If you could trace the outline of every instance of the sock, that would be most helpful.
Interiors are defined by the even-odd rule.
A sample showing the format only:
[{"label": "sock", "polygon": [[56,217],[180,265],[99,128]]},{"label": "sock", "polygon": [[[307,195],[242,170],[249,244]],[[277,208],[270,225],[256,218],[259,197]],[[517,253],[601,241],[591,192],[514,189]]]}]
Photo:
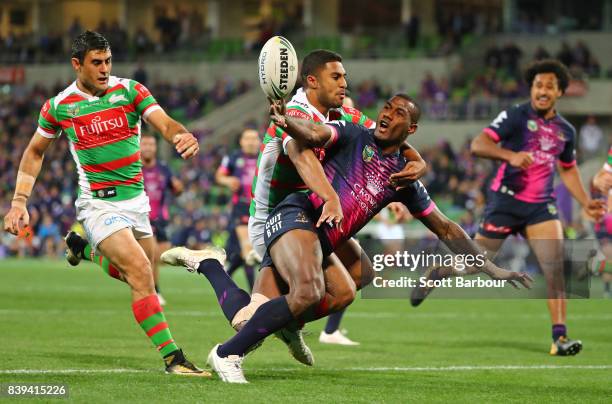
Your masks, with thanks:
[{"label": "sock", "polygon": [[610,292],[611,288],[610,287],[610,282],[604,282],[604,291],[606,292]]},{"label": "sock", "polygon": [[175,343],[170,332],[165,316],[159,302],[157,295],[153,294],[137,301],[132,304],[132,309],[136,320],[149,338],[157,348],[163,358],[174,352],[179,349]]},{"label": "sock", "polygon": [[225,316],[230,322],[238,311],[249,304],[250,300],[250,295],[245,291],[239,288],[217,260],[211,259],[206,259],[199,264],[198,272],[207,278],[214,290],[222,310]]},{"label": "sock", "polygon": [[286,325],[294,318],[290,310],[285,296],[281,296],[271,300],[260,306],[253,316],[239,332],[219,347],[217,353],[221,357],[226,357],[230,355],[235,355],[244,356],[245,352],[252,346]]},{"label": "sock", "polygon": [[329,315],[328,320],[326,324],[325,331],[325,333],[330,334],[331,334],[338,330],[341,321],[344,314],[345,310],[341,310],[341,311],[336,312]]},{"label": "sock", "polygon": [[243,261],[240,255],[241,254],[236,253],[231,256],[231,257],[229,261],[229,266],[226,271],[231,277],[235,271],[243,264]]},{"label": "sock", "polygon": [[552,327],[552,337],[553,341],[555,341],[560,337],[562,336],[566,336],[566,326],[563,324],[554,324]]},{"label": "sock", "polygon": [[94,254],[94,253],[89,243],[84,247],[83,254],[83,259],[93,262],[99,265],[104,271],[107,275],[118,280],[125,282],[120,272],[106,257]]},{"label": "sock", "polygon": [[161,293],[160,292],[160,288],[156,283],[154,287],[157,294]]}]

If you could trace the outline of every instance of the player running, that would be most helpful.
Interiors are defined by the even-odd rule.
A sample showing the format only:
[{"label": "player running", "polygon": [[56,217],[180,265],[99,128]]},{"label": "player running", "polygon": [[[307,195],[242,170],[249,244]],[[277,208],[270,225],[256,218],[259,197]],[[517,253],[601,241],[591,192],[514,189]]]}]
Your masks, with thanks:
[{"label": "player running", "polygon": [[159,258],[162,252],[166,251],[171,247],[170,240],[167,233],[167,229],[169,218],[168,197],[169,191],[175,196],[181,195],[185,185],[173,174],[167,164],[157,159],[157,143],[154,135],[146,133],[141,136],[140,148],[143,167],[143,175],[145,191],[149,199],[151,210],[149,216],[153,231],[153,241],[155,245],[155,251],[153,265],[153,273],[155,285],[155,289],[161,305],[165,305],[165,300],[160,292],[159,281]]},{"label": "player running", "polygon": [[[289,286],[289,292],[262,304],[252,317],[236,335],[223,344],[215,346],[210,352],[208,362],[224,382],[246,383],[242,370],[242,361],[246,352],[269,335],[302,316],[313,307],[318,308],[325,304],[326,290],[322,267],[323,259],[354,235],[385,206],[391,202],[401,202],[455,252],[477,255],[482,253],[459,226],[447,218],[436,208],[420,181],[398,191],[388,183],[389,176],[401,170],[406,161],[399,151],[407,136],[415,132],[420,112],[415,102],[407,95],[399,94],[387,101],[378,116],[377,129],[369,129],[351,123],[339,122],[317,125],[308,121],[295,119],[283,114],[276,104],[271,107],[273,121],[297,141],[312,147],[325,147],[324,169],[328,179],[338,191],[345,220],[338,224],[318,226],[325,203],[318,195],[311,192],[297,192],[289,195],[273,210],[265,224],[265,240],[267,252],[261,265],[272,266]],[[515,280],[528,287],[531,280],[527,274],[509,272],[497,267],[488,260],[480,270],[500,279]],[[194,261],[195,266],[202,265]]]},{"label": "player running", "polygon": [[111,76],[112,58],[109,42],[100,33],[85,31],[73,41],[71,62],[77,79],[64,90],[44,103],[39,116],[39,125],[21,159],[11,208],[4,219],[4,229],[14,234],[29,223],[27,203],[47,149],[63,132],[68,139],[78,174],[77,218],[82,224],[93,247],[80,252],[80,258],[89,258],[91,251],[99,251],[110,260],[129,285],[132,293],[132,310],[136,320],[158,350],[164,361],[167,373],[209,377],[210,373],[198,368],[188,361],[173,339],[155,291],[151,267],[154,251],[153,234],[148,215],[150,210],[149,201],[144,189],[139,142],[141,117],[161,133],[185,159],[195,156],[199,150],[197,139],[179,123],[170,118],[157,103],[146,87],[135,81]]},{"label": "player running", "polygon": [[[570,77],[566,67],[556,60],[544,60],[533,63],[526,71],[525,77],[530,89],[530,101],[502,111],[480,135],[472,141],[472,151],[476,156],[503,161],[492,182],[484,216],[475,240],[494,256],[508,235],[521,233],[529,240],[547,283],[548,307],[552,323],[552,340],[550,355],[574,355],[580,352],[582,345],[581,341],[568,338],[566,326],[566,301],[563,271],[563,231],[557,212],[553,186],[554,170],[557,165],[561,180],[590,217],[597,218],[603,214],[602,203],[591,199],[584,189],[575,160],[575,128],[555,110],[556,100],[561,97],[568,86]],[[428,277],[435,279],[451,276],[453,271],[450,267],[431,270]],[[414,289],[412,301],[413,305],[419,305],[431,290]]]},{"label": "player running", "polygon": [[[224,157],[214,177],[217,183],[229,188],[233,193],[231,202],[233,206],[231,213],[229,232],[234,233],[239,244],[238,252],[233,259],[239,262],[233,263],[227,273],[232,274],[231,269],[243,264],[251,290],[254,282],[254,272],[252,263],[247,264],[248,257],[252,249],[248,234],[249,209],[251,201],[251,189],[257,166],[257,157],[261,143],[258,132],[253,129],[246,129],[241,133],[239,141],[240,149]],[[228,240],[226,248],[231,258],[233,254],[227,246],[232,243]]]}]

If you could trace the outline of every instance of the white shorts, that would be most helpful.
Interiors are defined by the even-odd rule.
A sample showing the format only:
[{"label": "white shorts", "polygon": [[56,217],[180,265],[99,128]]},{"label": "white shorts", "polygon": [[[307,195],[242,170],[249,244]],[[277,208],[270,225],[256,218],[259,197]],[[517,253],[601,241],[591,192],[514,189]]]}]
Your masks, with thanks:
[{"label": "white shorts", "polygon": [[266,219],[258,219],[254,216],[250,216],[248,224],[248,233],[249,239],[253,248],[259,257],[263,258],[266,252],[264,237],[264,232]]},{"label": "white shorts", "polygon": [[77,215],[77,219],[83,227],[87,235],[88,240],[94,250],[97,250],[98,244],[114,233],[125,228],[131,228],[135,238],[137,239],[152,237],[153,233],[149,218],[150,207],[148,196],[144,193],[132,199],[121,201],[107,201],[100,199],[78,199],[75,203]]}]

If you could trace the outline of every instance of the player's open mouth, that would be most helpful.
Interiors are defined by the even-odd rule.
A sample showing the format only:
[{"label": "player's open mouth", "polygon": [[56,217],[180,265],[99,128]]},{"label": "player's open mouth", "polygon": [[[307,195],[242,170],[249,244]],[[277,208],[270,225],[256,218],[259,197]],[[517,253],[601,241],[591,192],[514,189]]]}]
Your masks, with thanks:
[{"label": "player's open mouth", "polygon": [[389,126],[388,122],[384,120],[381,120],[379,123],[379,132],[382,133],[386,132],[386,131]]},{"label": "player's open mouth", "polygon": [[104,77],[106,78],[98,78],[98,82],[102,84],[106,84],[108,81],[108,77]]}]

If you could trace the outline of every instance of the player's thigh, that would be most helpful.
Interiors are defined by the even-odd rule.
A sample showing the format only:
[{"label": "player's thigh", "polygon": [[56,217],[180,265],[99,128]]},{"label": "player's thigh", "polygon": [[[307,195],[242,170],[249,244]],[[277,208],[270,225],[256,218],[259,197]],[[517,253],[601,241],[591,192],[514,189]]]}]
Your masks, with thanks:
[{"label": "player's thigh", "polygon": [[143,271],[148,271],[150,274],[150,261],[145,251],[139,242],[135,238],[130,228],[124,228],[112,234],[100,242],[97,249],[116,266],[123,272],[127,274]]},{"label": "player's thigh", "polygon": [[326,293],[333,297],[333,304],[338,306],[338,308],[343,307],[349,304],[354,300],[356,293],[356,285],[345,267],[335,254],[332,254],[323,261],[323,272],[324,276]]},{"label": "player's thigh", "polygon": [[372,264],[369,258],[355,239],[351,238],[336,248],[334,252],[347,270],[356,285],[357,290],[359,290],[372,282],[375,274]]},{"label": "player's thigh", "polygon": [[564,258],[563,251],[563,232],[560,220],[549,220],[542,222],[527,226],[525,230],[525,234],[542,270],[547,278],[551,277],[551,272],[562,274],[563,270],[563,262]]},{"label": "player's thigh", "polygon": [[288,293],[288,285],[286,282],[275,269],[269,266],[266,266],[261,268],[254,284],[252,294],[258,293],[272,299],[281,295]]},{"label": "player's thigh", "polygon": [[138,243],[144,251],[147,257],[151,263],[155,262],[159,256],[158,251],[158,246],[157,241],[155,237],[147,237],[145,238],[141,238],[137,240]]},{"label": "player's thigh", "polygon": [[287,232],[276,239],[269,249],[270,255],[276,269],[284,280],[286,280],[290,288],[290,292],[302,287],[312,287],[318,290],[324,290],[324,280],[322,268],[323,255],[319,239],[316,233],[308,230],[299,229],[295,229]]},{"label": "player's thigh", "polygon": [[239,225],[241,226],[237,226],[235,230],[242,250],[243,252],[247,252],[252,248],[250,240],[249,241],[248,226],[246,225]]}]

